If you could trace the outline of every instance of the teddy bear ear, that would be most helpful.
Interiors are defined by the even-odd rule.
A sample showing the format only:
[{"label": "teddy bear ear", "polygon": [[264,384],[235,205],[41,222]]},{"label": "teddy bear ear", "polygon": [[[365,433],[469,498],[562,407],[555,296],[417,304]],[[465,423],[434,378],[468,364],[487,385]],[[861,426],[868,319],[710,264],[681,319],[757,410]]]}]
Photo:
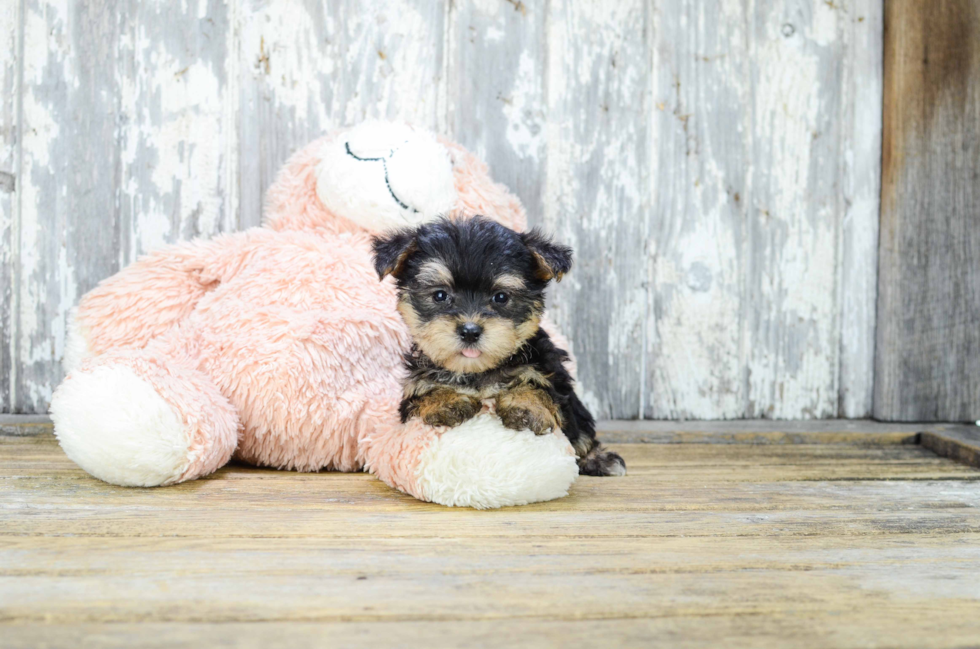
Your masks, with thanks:
[{"label": "teddy bear ear", "polygon": [[397,278],[404,268],[405,263],[409,257],[417,248],[415,231],[411,229],[401,229],[372,237],[372,244],[374,255],[374,267],[380,279],[384,279],[388,274]]},{"label": "teddy bear ear", "polygon": [[571,269],[573,253],[572,248],[554,242],[537,229],[533,230],[521,234],[521,238],[532,254],[536,265],[535,276],[542,281],[549,281],[553,279],[560,281],[565,273]]}]

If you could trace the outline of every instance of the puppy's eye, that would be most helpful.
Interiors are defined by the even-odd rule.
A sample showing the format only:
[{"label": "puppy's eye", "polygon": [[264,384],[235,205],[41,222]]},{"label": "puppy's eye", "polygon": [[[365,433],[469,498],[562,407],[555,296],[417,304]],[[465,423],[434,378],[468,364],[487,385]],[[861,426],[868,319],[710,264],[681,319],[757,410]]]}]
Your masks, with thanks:
[{"label": "puppy's eye", "polygon": [[493,301],[498,304],[505,304],[509,300],[509,296],[506,293],[500,292],[493,296]]},{"label": "puppy's eye", "polygon": [[443,302],[447,300],[449,296],[447,292],[442,290],[438,290],[433,295],[433,300],[437,302]]}]

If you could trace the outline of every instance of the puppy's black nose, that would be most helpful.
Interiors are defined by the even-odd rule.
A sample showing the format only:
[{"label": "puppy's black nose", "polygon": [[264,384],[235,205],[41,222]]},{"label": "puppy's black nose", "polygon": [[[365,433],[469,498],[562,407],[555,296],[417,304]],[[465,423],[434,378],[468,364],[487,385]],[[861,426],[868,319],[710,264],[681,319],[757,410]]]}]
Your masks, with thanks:
[{"label": "puppy's black nose", "polygon": [[482,327],[472,322],[468,322],[458,326],[458,334],[465,343],[475,343],[480,337],[483,331]]}]

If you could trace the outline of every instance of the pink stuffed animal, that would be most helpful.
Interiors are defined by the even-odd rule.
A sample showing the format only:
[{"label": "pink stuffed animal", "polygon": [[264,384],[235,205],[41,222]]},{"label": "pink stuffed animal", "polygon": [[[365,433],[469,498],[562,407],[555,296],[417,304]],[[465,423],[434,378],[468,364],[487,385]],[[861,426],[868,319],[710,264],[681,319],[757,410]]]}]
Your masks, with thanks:
[{"label": "pink stuffed animal", "polygon": [[174,484],[210,474],[234,457],[251,464],[304,471],[368,469],[389,485],[424,501],[484,508],[526,503],[563,497],[578,473],[573,451],[561,433],[541,436],[506,429],[489,413],[449,430],[398,421],[403,354],[410,344],[407,330],[397,313],[393,281],[378,282],[372,264],[369,235],[392,226],[418,223],[444,214],[485,215],[517,230],[527,227],[520,201],[491,179],[484,164],[459,146],[405,125],[370,122],[319,139],[293,156],[268,192],[264,227],[173,245],[147,255],[86,294],[74,313],[66,362],[67,377],[54,394],[51,407],[57,438],[68,456],[95,477],[122,486],[154,486]]}]

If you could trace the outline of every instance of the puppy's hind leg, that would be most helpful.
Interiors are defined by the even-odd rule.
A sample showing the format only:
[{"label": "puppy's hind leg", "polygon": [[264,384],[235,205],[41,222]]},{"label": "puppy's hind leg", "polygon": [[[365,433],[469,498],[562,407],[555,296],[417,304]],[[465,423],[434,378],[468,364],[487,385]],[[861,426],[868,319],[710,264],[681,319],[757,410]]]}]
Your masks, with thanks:
[{"label": "puppy's hind leg", "polygon": [[585,475],[601,477],[608,476],[623,476],[627,474],[625,462],[620,455],[605,448],[595,438],[582,438],[579,443],[575,445],[577,454],[577,460],[580,475]]},{"label": "puppy's hind leg", "polygon": [[569,424],[565,431],[576,452],[580,475],[599,476],[623,476],[627,473],[625,461],[620,455],[604,448],[595,436],[595,423],[590,413],[574,393],[571,393],[566,406],[567,410],[566,420]]}]

